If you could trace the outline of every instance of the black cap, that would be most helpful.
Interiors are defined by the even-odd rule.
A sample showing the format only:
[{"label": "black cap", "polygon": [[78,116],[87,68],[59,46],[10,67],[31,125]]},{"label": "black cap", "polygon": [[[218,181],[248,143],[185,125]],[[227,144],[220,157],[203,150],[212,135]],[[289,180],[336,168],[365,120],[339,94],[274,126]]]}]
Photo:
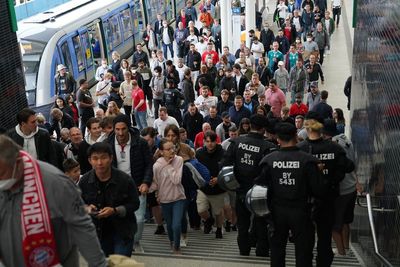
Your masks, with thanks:
[{"label": "black cap", "polygon": [[296,136],[297,135],[297,131],[296,127],[292,123],[284,122],[278,122],[275,127],[275,131],[278,136],[278,137],[283,136],[292,137],[292,138]]},{"label": "black cap", "polygon": [[224,111],[223,113],[222,111],[221,118],[225,118],[230,117],[229,113],[226,111]]},{"label": "black cap", "polygon": [[268,125],[268,119],[264,116],[259,114],[255,114],[250,117],[250,124],[253,125],[260,127],[267,127]]},{"label": "black cap", "polygon": [[114,118],[113,123],[114,128],[116,124],[117,123],[122,122],[126,124],[129,128],[130,124],[130,121],[128,116],[124,114],[119,114],[121,115],[118,115]]},{"label": "black cap", "polygon": [[310,111],[306,114],[305,119],[305,120],[309,120],[313,119],[323,124],[324,122],[324,120],[321,115],[317,112],[313,111]]},{"label": "black cap", "polygon": [[325,119],[323,124],[324,124],[323,130],[322,131],[323,133],[332,137],[337,135],[337,129],[336,124],[334,119]]},{"label": "black cap", "polygon": [[121,83],[122,82],[116,81],[114,82],[112,82],[111,85],[112,88],[119,88]]}]

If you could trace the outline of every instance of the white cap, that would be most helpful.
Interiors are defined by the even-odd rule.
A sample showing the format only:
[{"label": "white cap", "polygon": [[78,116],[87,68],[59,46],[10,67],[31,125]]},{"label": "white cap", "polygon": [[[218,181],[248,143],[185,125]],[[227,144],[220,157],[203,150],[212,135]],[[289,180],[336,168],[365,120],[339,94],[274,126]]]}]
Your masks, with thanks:
[{"label": "white cap", "polygon": [[284,66],[284,62],[283,61],[279,61],[278,64],[278,66]]},{"label": "white cap", "polygon": [[62,64],[59,64],[57,67],[57,71],[61,71],[62,70],[67,68]]}]

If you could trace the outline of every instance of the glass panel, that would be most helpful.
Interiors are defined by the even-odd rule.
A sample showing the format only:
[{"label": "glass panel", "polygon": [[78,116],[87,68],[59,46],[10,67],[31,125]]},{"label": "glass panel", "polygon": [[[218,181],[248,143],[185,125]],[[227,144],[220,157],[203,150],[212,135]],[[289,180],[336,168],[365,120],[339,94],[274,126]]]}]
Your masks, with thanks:
[{"label": "glass panel", "polygon": [[64,63],[70,73],[72,73],[73,72],[72,63],[71,57],[69,49],[68,44],[67,42],[64,42],[61,47],[62,53],[62,55],[64,59]]},{"label": "glass panel", "polygon": [[[160,4],[159,0],[147,0],[146,3],[148,22],[153,26],[157,19],[157,14],[159,11],[160,13],[162,9],[160,9]],[[162,15],[164,16],[163,12]]]},{"label": "glass panel", "polygon": [[85,32],[81,34],[81,36],[82,46],[84,50],[84,54],[86,59],[86,63],[88,68],[92,66],[93,65],[93,61],[92,52],[89,39],[89,35],[88,32]]},{"label": "glass panel", "polygon": [[123,30],[124,40],[126,40],[131,37],[133,33],[132,29],[132,25],[131,21],[130,12],[129,8],[124,10],[123,10],[120,15],[123,27]]},{"label": "glass panel", "polygon": [[105,35],[107,50],[109,52],[111,52],[113,50],[112,35],[112,31],[110,25],[109,20],[103,22],[103,26]]},{"label": "glass panel", "polygon": [[81,48],[83,49],[85,48],[81,46],[81,42],[80,37],[79,35],[72,38],[74,49],[77,61],[78,71],[80,72],[84,70],[85,68],[83,56],[81,49]]},{"label": "glass panel", "polygon": [[105,57],[104,54],[103,41],[102,43],[101,33],[99,25],[99,23],[98,23],[88,26],[88,28],[89,38],[93,55],[94,60],[96,65],[100,62],[100,59]]},{"label": "glass panel", "polygon": [[109,22],[110,22],[111,31],[113,40],[113,48],[114,48],[120,44],[121,44],[122,40],[121,35],[121,31],[119,25],[118,15],[114,15],[114,16],[110,18]]}]

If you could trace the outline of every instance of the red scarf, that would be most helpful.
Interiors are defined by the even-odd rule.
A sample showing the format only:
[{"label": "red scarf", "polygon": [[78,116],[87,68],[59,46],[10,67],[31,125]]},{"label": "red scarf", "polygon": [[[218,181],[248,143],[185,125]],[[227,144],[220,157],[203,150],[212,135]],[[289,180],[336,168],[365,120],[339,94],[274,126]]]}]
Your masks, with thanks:
[{"label": "red scarf", "polygon": [[45,193],[42,180],[42,175],[37,161],[31,157],[26,151],[20,151],[20,156],[23,160],[24,166],[24,186],[21,213],[22,235],[22,244],[25,263],[27,267],[40,267],[61,266],[58,258],[55,240],[53,232]]}]

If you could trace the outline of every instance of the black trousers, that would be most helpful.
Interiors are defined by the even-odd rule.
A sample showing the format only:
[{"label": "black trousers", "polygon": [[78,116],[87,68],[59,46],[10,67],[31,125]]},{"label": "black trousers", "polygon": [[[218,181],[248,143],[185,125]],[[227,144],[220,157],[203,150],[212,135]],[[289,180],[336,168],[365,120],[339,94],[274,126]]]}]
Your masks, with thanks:
[{"label": "black trousers", "polygon": [[296,267],[312,267],[313,234],[314,234],[311,218],[311,212],[305,209],[282,207],[273,207],[272,218],[274,225],[274,231],[270,235],[271,259],[271,267],[285,267],[286,246],[288,238],[289,229],[293,236],[293,241],[295,245],[295,249]]},{"label": "black trousers", "polygon": [[330,198],[330,200],[317,203],[313,212],[313,216],[316,227],[317,235],[317,255],[316,259],[317,267],[327,267],[331,266],[333,259],[334,255],[332,251],[332,232],[334,221],[334,200]]},{"label": "black trousers", "polygon": [[250,236],[249,232],[251,224],[253,222],[253,227],[254,235],[256,239],[256,256],[269,256],[268,227],[266,219],[262,217],[254,217],[252,222],[252,214],[247,208],[245,204],[245,196],[237,193],[236,200],[237,225],[238,235],[237,240],[239,249],[241,255],[249,255],[251,248]]}]

